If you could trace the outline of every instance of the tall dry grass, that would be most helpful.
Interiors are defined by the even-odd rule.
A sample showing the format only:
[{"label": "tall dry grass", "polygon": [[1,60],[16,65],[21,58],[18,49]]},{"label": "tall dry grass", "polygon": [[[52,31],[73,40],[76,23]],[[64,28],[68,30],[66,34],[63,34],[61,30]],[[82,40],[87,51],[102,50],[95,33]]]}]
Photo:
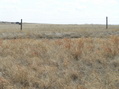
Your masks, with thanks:
[{"label": "tall dry grass", "polygon": [[5,40],[1,39],[0,42],[0,89],[119,89],[119,37],[117,36],[111,36],[108,38],[84,38],[70,39],[66,38],[62,39],[38,39],[40,40],[32,39],[17,39]]}]

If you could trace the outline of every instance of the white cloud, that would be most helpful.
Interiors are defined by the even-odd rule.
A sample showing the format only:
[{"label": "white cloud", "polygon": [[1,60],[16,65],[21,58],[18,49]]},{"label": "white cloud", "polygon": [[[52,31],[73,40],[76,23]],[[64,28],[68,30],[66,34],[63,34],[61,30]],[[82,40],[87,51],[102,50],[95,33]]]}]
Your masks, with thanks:
[{"label": "white cloud", "polygon": [[117,0],[92,0],[93,3],[98,4],[106,4],[104,5],[109,4],[117,4]]},{"label": "white cloud", "polygon": [[0,9],[1,13],[0,16],[7,17],[8,14],[8,12],[11,17],[13,16],[17,16],[13,18],[17,19],[22,18],[28,21],[33,22],[31,21],[44,22],[49,22],[53,23],[57,22],[66,23],[71,23],[80,22],[82,18],[85,23],[87,19],[90,18],[95,18],[100,20],[100,18],[105,18],[105,16],[119,16],[118,10],[119,6],[118,0],[1,0],[0,3]]},{"label": "white cloud", "polygon": [[1,1],[9,3],[16,3],[20,1],[21,0],[1,0]]}]

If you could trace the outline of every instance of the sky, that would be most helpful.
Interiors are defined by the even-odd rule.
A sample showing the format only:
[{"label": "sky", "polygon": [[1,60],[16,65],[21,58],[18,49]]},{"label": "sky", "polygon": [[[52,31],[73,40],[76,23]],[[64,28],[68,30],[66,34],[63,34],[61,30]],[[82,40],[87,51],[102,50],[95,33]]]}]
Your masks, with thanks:
[{"label": "sky", "polygon": [[59,24],[105,24],[106,16],[108,16],[108,23],[111,24],[119,24],[119,0],[0,0],[0,21],[4,21],[19,22],[22,18],[24,22],[37,23],[42,23]]}]

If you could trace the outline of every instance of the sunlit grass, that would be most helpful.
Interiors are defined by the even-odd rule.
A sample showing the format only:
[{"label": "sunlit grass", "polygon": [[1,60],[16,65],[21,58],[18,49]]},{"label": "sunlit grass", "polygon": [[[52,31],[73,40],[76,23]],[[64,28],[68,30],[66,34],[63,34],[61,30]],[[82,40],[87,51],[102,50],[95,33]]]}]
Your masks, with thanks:
[{"label": "sunlit grass", "polygon": [[1,39],[0,42],[0,89],[117,89],[119,88],[118,83],[119,85],[119,37],[117,36],[111,36],[107,38],[78,38],[72,39],[68,38],[60,39],[49,39],[51,40],[45,39],[17,39],[5,40]]}]

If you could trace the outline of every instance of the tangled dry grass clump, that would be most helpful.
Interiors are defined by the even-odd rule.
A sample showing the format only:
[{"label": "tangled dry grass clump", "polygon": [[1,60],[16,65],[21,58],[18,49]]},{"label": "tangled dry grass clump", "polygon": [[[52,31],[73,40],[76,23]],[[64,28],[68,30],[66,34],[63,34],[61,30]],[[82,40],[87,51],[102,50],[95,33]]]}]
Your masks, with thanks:
[{"label": "tangled dry grass clump", "polygon": [[67,38],[61,39],[49,39],[51,40],[45,39],[22,39],[0,40],[0,89],[119,89],[119,37],[117,36],[112,36],[108,38],[81,38],[71,39]]}]

